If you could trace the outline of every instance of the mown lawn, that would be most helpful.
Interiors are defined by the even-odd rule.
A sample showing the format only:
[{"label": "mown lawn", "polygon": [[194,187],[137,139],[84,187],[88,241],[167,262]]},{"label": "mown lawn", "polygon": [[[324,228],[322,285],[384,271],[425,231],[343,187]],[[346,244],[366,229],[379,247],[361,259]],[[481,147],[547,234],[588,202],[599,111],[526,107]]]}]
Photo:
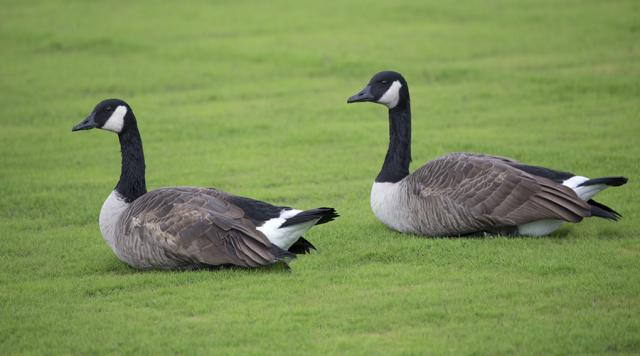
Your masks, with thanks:
[{"label": "mown lawn", "polygon": [[[0,354],[185,353],[218,354],[505,354],[640,353],[640,197],[637,186],[640,171],[640,1],[315,1],[238,1],[171,3],[165,2],[3,1],[0,10]],[[385,68],[403,72],[412,90],[414,167],[449,151],[489,152],[589,176],[627,175],[631,183],[602,193],[599,199],[626,216],[619,223],[590,219],[545,238],[426,239],[392,232],[376,221],[369,209],[369,188],[383,160],[388,134],[385,108],[373,105],[345,105],[346,98],[362,88],[372,74]],[[227,191],[302,208],[332,205],[342,214],[335,222],[315,228],[307,236],[320,251],[293,261],[291,273],[280,269],[183,272],[138,272],[119,262],[101,238],[97,223],[99,208],[119,178],[119,148],[115,136],[104,132],[69,132],[99,101],[110,96],[125,99],[134,107],[144,140],[149,188],[178,185],[213,186]]]}]

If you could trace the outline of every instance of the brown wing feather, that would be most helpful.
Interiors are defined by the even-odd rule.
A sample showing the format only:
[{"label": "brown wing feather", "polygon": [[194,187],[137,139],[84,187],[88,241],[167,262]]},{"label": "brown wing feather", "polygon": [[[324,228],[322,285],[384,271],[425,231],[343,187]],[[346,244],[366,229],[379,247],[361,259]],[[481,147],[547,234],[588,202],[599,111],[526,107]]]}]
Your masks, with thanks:
[{"label": "brown wing feather", "polygon": [[270,264],[291,257],[287,252],[272,244],[256,227],[250,220],[245,218],[243,210],[224,199],[225,194],[212,189],[184,187],[157,189],[146,194],[134,202],[130,211],[131,219],[126,219],[134,226],[153,232],[145,235],[155,239],[164,246],[167,255],[196,264],[213,265],[231,264],[246,267],[255,267]]},{"label": "brown wing feather", "polygon": [[440,227],[444,229],[455,230],[449,232],[466,233],[481,231],[490,231],[497,227],[513,226],[544,219],[556,219],[573,222],[577,222],[590,215],[590,207],[569,188],[542,177],[534,176],[510,166],[507,162],[516,162],[507,158],[472,154],[457,153],[448,155],[432,161],[417,170],[408,178],[415,187],[423,203],[432,211],[434,205],[443,207],[446,211],[441,214],[446,221]]}]

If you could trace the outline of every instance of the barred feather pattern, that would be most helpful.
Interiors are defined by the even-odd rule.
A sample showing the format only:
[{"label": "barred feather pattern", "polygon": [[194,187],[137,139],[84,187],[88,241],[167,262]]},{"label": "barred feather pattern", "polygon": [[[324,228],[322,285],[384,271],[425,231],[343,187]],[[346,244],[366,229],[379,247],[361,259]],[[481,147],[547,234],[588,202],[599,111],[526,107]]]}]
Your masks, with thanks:
[{"label": "barred feather pattern", "polygon": [[225,193],[212,189],[188,187],[176,187],[155,190],[143,195],[132,203],[122,214],[115,227],[113,248],[119,258],[131,266],[142,269],[156,268],[160,269],[195,268],[207,266],[232,265],[247,267],[257,267],[287,260],[295,256],[275,246],[266,238],[244,214],[243,210],[225,200]]},{"label": "barred feather pattern", "polygon": [[529,174],[512,166],[513,161],[507,158],[465,153],[453,153],[429,162],[398,183],[395,207],[398,217],[403,220],[403,227],[400,231],[430,236],[450,236],[463,235],[481,232],[506,233],[514,233],[518,225],[544,219],[560,220],[570,222],[579,222],[585,217],[591,216],[591,210],[588,204],[579,198],[573,190],[546,178]]}]

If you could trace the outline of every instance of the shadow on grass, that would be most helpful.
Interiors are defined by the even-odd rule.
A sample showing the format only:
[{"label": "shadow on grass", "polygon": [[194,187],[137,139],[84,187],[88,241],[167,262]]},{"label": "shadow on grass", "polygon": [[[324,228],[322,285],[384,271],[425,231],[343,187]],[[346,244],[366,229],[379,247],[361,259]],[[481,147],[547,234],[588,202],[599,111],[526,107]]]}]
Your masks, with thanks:
[{"label": "shadow on grass", "polygon": [[463,240],[467,241],[482,240],[482,241],[500,238],[510,240],[529,240],[533,239],[556,240],[566,239],[570,235],[571,229],[569,226],[561,228],[553,233],[548,235],[542,236],[511,235],[500,234],[478,233],[456,236],[425,236],[413,234],[405,234],[389,229],[386,230],[392,233],[391,238],[399,240],[408,238],[415,239],[425,239],[434,241],[443,240]]},{"label": "shadow on grass", "polygon": [[87,272],[90,274],[115,275],[157,274],[185,273],[194,272],[202,272],[223,273],[227,272],[234,273],[249,273],[253,274],[258,273],[264,274],[281,273],[291,273],[291,267],[284,263],[280,262],[265,266],[254,268],[234,266],[234,265],[207,266],[205,265],[193,268],[189,268],[169,269],[165,270],[159,269],[136,269],[116,259],[111,259],[101,266],[93,265],[97,268]]}]

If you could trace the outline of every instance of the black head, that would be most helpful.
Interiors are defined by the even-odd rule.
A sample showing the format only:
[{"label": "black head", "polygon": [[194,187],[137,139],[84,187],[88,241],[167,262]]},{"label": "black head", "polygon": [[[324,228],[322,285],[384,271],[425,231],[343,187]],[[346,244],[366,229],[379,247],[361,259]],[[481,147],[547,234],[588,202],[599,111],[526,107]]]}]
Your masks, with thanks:
[{"label": "black head", "polygon": [[408,86],[406,81],[400,73],[392,71],[383,71],[374,75],[366,87],[358,93],[348,98],[347,103],[362,102],[373,102],[382,104],[391,109],[395,108],[398,104],[402,104],[406,103],[409,97]]},{"label": "black head", "polygon": [[135,125],[135,120],[130,107],[127,103],[119,99],[108,99],[97,104],[93,111],[83,121],[72,128],[72,131],[87,130],[97,128],[114,132],[119,134],[132,125]]}]

